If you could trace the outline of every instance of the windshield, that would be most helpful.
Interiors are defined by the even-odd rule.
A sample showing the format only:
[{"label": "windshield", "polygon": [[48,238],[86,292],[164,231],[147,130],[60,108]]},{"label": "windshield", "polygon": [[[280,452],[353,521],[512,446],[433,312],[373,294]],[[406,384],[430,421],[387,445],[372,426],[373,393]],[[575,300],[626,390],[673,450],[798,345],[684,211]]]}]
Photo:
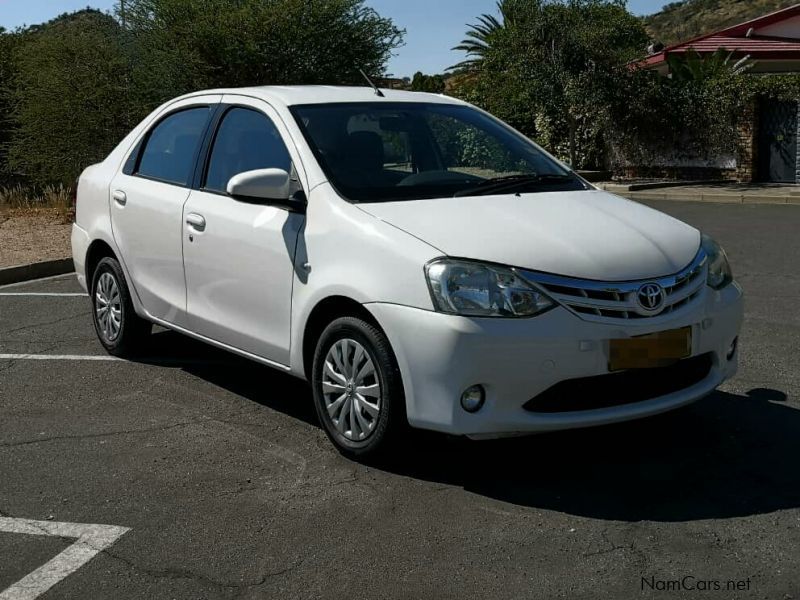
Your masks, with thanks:
[{"label": "windshield", "polygon": [[487,115],[471,107],[447,104],[367,102],[294,106],[291,110],[332,185],[347,199],[356,202],[376,202],[501,193],[522,193],[587,189],[582,181],[527,140]]}]

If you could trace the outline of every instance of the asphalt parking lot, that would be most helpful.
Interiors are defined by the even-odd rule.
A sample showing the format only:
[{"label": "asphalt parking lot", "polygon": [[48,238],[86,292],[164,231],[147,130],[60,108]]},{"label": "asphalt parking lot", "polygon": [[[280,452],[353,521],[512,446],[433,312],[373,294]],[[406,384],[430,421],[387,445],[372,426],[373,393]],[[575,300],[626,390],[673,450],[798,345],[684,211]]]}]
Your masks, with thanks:
[{"label": "asphalt parking lot", "polygon": [[[800,254],[800,206],[716,205],[661,202],[652,204],[711,233],[726,247],[747,302],[739,376],[700,403],[664,416],[618,426],[494,442],[471,442],[421,434],[379,466],[364,466],[339,457],[317,425],[308,388],[301,382],[162,330],[153,335],[151,355],[137,362],[107,361],[91,326],[89,301],[69,276],[0,289],[0,600],[34,597],[36,576],[4,596],[3,590],[70,548],[75,540],[56,531],[41,536],[13,529],[18,519],[129,527],[103,550],[88,543],[92,556],[39,597],[48,599],[219,598],[800,598]],[[674,590],[676,579],[695,589]]]}]

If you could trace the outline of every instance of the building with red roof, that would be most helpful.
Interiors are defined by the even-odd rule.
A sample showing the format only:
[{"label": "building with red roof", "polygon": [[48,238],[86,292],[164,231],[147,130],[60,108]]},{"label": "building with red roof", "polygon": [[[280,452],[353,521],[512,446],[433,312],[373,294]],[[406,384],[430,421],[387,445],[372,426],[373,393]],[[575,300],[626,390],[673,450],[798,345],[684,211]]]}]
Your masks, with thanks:
[{"label": "building with red roof", "polygon": [[[745,58],[750,65],[747,76],[761,76],[772,73],[800,73],[800,4],[665,48],[651,47],[651,54],[635,64],[640,68],[652,69],[668,77],[670,70],[668,57],[685,55],[692,51],[706,57],[720,50],[732,52],[734,59]],[[735,159],[731,157],[718,161],[717,169],[722,176],[748,182],[757,181],[800,183],[800,171],[798,102],[763,99],[749,110],[740,132]]]},{"label": "building with red roof", "polygon": [[800,4],[724,29],[670,46],[648,56],[642,63],[646,68],[656,69],[663,74],[668,74],[667,55],[683,55],[693,50],[701,55],[709,55],[720,49],[732,52],[735,58],[748,57],[754,64],[751,73],[800,72]]}]

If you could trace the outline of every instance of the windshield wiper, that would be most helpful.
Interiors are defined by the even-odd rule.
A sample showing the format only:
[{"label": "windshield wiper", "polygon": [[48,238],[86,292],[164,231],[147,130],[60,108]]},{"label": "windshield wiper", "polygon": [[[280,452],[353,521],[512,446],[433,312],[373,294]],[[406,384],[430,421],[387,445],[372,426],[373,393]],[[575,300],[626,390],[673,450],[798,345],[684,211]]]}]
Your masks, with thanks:
[{"label": "windshield wiper", "polygon": [[570,175],[551,173],[543,174],[532,174],[505,176],[486,180],[473,187],[456,192],[453,197],[458,197],[474,195],[484,195],[497,192],[510,190],[520,186],[531,184],[542,184],[571,182],[576,181],[575,177]]}]

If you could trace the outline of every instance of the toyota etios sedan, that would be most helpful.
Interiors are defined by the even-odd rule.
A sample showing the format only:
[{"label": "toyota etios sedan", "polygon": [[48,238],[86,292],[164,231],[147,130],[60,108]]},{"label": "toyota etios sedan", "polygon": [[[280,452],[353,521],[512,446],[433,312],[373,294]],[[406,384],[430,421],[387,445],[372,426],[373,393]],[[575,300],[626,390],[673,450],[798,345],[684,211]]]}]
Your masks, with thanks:
[{"label": "toyota etios sedan", "polygon": [[131,132],[102,163],[89,167],[80,178],[72,244],[78,279],[90,292],[97,336],[111,355],[134,353],[155,323],[310,381],[320,422],[337,449],[354,457],[377,452],[406,425],[477,438],[593,426],[653,415],[698,400],[735,373],[743,297],[720,245],[694,228],[648,207],[597,190],[517,131],[475,107],[445,96],[365,88],[309,87],[266,87],[193,93],[162,105]]}]

